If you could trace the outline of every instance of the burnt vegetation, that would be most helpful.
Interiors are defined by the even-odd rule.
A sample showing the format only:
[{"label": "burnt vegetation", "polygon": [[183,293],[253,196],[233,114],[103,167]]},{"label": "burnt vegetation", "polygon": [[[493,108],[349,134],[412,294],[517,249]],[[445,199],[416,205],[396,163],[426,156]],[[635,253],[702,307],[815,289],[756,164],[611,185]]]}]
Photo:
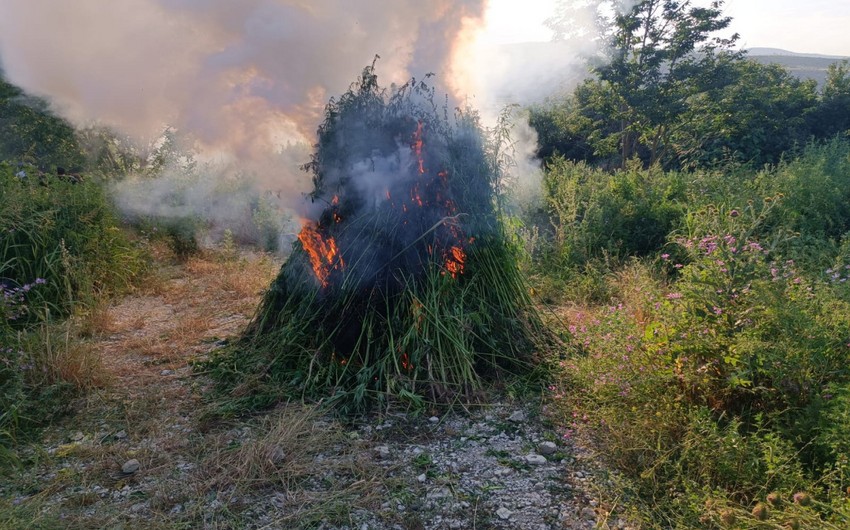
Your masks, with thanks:
[{"label": "burnt vegetation", "polygon": [[536,336],[542,332],[517,262],[517,249],[508,241],[498,208],[497,190],[501,176],[499,146],[489,140],[473,112],[458,110],[452,114],[434,103],[434,93],[426,83],[413,81],[388,91],[381,88],[371,66],[345,94],[328,104],[312,158],[305,168],[313,174],[314,189],[310,196],[313,219],[306,220],[291,254],[239,345],[211,363],[236,396],[250,389],[244,400],[250,408],[293,392],[328,398],[346,409],[362,409],[377,402],[398,401],[419,407],[424,403],[475,399],[484,382],[530,371]]}]

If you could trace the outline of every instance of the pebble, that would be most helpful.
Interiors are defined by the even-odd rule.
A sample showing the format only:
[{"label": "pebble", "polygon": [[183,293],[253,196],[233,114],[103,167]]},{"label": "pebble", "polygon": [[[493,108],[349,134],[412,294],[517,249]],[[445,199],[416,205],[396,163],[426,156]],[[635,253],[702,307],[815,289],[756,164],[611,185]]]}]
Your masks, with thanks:
[{"label": "pebble", "polygon": [[114,437],[119,440],[122,440],[127,438],[127,434],[126,431],[122,430],[115,433]]},{"label": "pebble", "polygon": [[124,474],[132,474],[137,472],[140,468],[140,462],[136,459],[131,459],[124,463],[121,469]]},{"label": "pebble", "polygon": [[525,456],[525,460],[528,464],[535,465],[544,465],[548,462],[544,456],[536,454],[530,454]]},{"label": "pebble", "polygon": [[273,464],[278,465],[284,462],[286,458],[286,454],[282,447],[278,446],[275,446],[270,454],[269,458]]},{"label": "pebble", "polygon": [[540,454],[546,456],[554,454],[557,450],[557,445],[550,441],[546,441],[538,444],[538,450]]},{"label": "pebble", "polygon": [[433,424],[436,424],[440,422],[440,420],[438,417],[434,416],[433,416],[429,418],[429,422]]},{"label": "pebble", "polygon": [[496,515],[502,520],[506,520],[510,519],[513,514],[514,513],[504,507],[500,507],[496,512]]},{"label": "pebble", "polygon": [[161,375],[163,376],[167,376],[173,374],[173,371],[169,369],[166,369],[161,371]]},{"label": "pebble", "polygon": [[520,423],[525,421],[526,417],[523,411],[516,411],[508,417],[508,421],[510,421],[516,423]]}]

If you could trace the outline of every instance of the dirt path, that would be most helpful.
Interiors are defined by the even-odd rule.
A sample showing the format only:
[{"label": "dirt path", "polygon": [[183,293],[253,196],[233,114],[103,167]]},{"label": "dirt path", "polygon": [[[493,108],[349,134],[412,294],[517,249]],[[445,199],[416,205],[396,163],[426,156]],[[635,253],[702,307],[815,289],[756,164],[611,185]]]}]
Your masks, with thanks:
[{"label": "dirt path", "polygon": [[239,334],[257,306],[261,292],[276,275],[279,264],[264,256],[225,256],[210,254],[179,265],[164,265],[146,290],[117,302],[97,317],[90,346],[98,354],[107,385],[74,404],[74,412],[44,435],[43,442],[24,451],[25,468],[0,489],[10,508],[0,511],[0,528],[295,528],[358,529],[526,528],[535,529],[624,527],[605,514],[588,493],[590,474],[576,456],[538,416],[539,405],[498,404],[467,414],[427,418],[397,414],[344,425],[302,404],[285,405],[259,418],[200,429],[206,379],[191,372],[192,361],[209,353],[221,340]]}]

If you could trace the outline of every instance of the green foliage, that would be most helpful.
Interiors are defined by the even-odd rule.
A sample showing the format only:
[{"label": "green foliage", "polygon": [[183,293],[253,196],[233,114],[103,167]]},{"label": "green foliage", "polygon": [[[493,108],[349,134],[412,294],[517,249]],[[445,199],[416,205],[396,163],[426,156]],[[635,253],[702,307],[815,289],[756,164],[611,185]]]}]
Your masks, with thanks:
[{"label": "green foliage", "polygon": [[546,257],[546,262],[562,268],[582,267],[592,260],[606,257],[617,262],[631,256],[644,256],[659,249],[665,244],[667,235],[678,223],[684,212],[678,201],[684,198],[684,181],[680,175],[663,172],[656,167],[646,171],[634,164],[627,169],[610,174],[590,167],[583,163],[573,163],[557,157],[548,166],[544,183],[547,209],[551,219],[552,237],[551,255]]},{"label": "green foliage", "polygon": [[[95,304],[101,297],[127,289],[143,272],[144,262],[140,251],[117,226],[117,220],[102,188],[93,182],[74,183],[51,177],[22,179],[14,175],[16,169],[0,163],[0,286],[2,293],[0,304],[0,460],[12,458],[9,449],[23,433],[42,424],[63,410],[75,385],[68,381],[83,375],[74,371],[82,365],[59,357],[74,354],[55,337],[51,337],[48,324],[71,313],[79,304]],[[67,375],[58,373],[68,368]]]},{"label": "green foliage", "polygon": [[[564,332],[573,354],[561,362],[562,382],[556,386],[556,403],[562,404],[566,436],[579,432],[592,436],[611,465],[623,474],[621,490],[650,526],[672,528],[761,528],[799,524],[801,528],[845,528],[850,520],[848,504],[848,388],[850,384],[850,245],[847,235],[846,179],[850,178],[848,142],[837,140],[807,147],[799,157],[756,173],[734,166],[729,172],[709,171],[653,177],[652,182],[681,182],[677,195],[685,205],[667,237],[667,244],[622,267],[610,262],[612,269],[599,283],[599,273],[583,274],[574,269],[573,275],[600,286],[606,294],[567,316]],[[567,239],[588,237],[581,223],[560,223]],[[604,239],[608,232],[595,227],[591,235],[602,248],[620,239]],[[631,195],[634,209],[643,199]],[[604,182],[604,172],[594,178]]]},{"label": "green foliage", "polygon": [[15,177],[10,166],[0,166],[0,277],[14,285],[21,285],[40,279],[47,281],[35,294],[37,308],[49,308],[56,314],[68,314],[74,302],[85,301],[95,296],[127,288],[141,272],[144,264],[139,251],[117,226],[118,222],[101,186],[93,182],[73,183],[56,178],[46,178],[40,182]]},{"label": "green foliage", "polygon": [[738,60],[727,65],[725,73],[727,80],[722,83],[716,82],[691,98],[675,124],[669,138],[670,148],[679,165],[687,167],[705,167],[727,158],[749,163],[756,167],[777,162],[782,154],[806,143],[810,136],[809,115],[817,105],[816,84],[812,81],[801,81],[777,65],[764,65],[748,60]]},{"label": "green foliage", "polygon": [[820,104],[810,117],[811,128],[816,137],[827,138],[833,135],[846,134],[850,131],[850,61],[846,60],[829,65],[826,82],[823,87]]},{"label": "green foliage", "polygon": [[821,145],[815,144],[808,146],[799,157],[782,163],[776,169],[760,172],[755,181],[755,188],[762,197],[781,196],[779,206],[773,210],[769,223],[774,226],[800,233],[807,242],[812,238],[837,240],[850,230],[850,142],[835,138]]},{"label": "green foliage", "polygon": [[[813,80],[800,80],[777,64],[764,65],[747,59],[743,53],[731,50],[738,35],[725,39],[710,36],[727,27],[731,19],[723,15],[724,2],[713,2],[707,7],[693,7],[691,3],[645,0],[624,6],[619,2],[598,0],[590,4],[598,9],[598,38],[607,44],[610,55],[603,63],[591,69],[596,76],[578,85],[574,91],[532,108],[531,123],[540,136],[540,156],[547,158],[560,154],[571,160],[582,160],[607,169],[622,168],[635,157],[648,167],[658,162],[668,169],[710,168],[730,161],[749,164],[753,167],[774,164],[814,138],[826,140],[850,130],[850,68],[845,60],[831,65],[821,94]],[[564,37],[568,36],[569,8],[567,3],[550,23]]]},{"label": "green foliage", "polygon": [[22,90],[6,81],[0,71],[0,160],[20,162],[52,172],[58,166],[76,170],[81,169],[86,161],[85,154],[78,141],[74,130],[66,121],[53,115],[45,101],[25,94]]},{"label": "green foliage", "polygon": [[[615,160],[622,167],[637,155],[649,165],[666,160],[671,133],[675,131],[692,98],[726,77],[721,75],[727,64],[740,58],[741,53],[730,50],[738,35],[727,39],[715,38],[711,35],[728,27],[732,19],[722,14],[723,1],[714,2],[708,7],[694,7],[690,1],[670,2],[659,0],[643,0],[627,6],[615,1],[591,3],[597,8],[600,37],[610,54],[603,63],[593,69],[599,80],[585,83],[576,94],[576,112],[571,113],[573,118],[580,118],[574,127],[580,129],[592,124],[592,133],[584,135],[593,150],[594,156],[619,155]],[[570,19],[563,14],[549,23],[558,29]],[[588,90],[601,97],[587,98]]]}]

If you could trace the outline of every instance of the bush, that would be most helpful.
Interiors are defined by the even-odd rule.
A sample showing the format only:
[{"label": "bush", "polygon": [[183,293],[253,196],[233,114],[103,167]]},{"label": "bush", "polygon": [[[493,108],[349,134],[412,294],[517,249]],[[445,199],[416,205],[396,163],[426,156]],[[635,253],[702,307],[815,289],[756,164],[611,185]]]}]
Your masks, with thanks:
[{"label": "bush", "polygon": [[781,195],[780,205],[768,220],[771,226],[817,238],[828,238],[836,240],[850,230],[850,142],[836,138],[826,143],[809,145],[799,157],[782,163],[776,169],[761,171],[755,180],[756,188],[763,197]]},{"label": "bush", "polygon": [[[606,306],[591,305],[569,312],[566,333],[573,354],[561,362],[563,379],[556,389],[568,437],[577,432],[591,436],[611,466],[622,473],[621,488],[651,525],[675,528],[845,528],[850,520],[847,501],[850,412],[850,239],[841,232],[847,222],[842,188],[837,184],[847,178],[847,142],[809,146],[799,158],[757,173],[734,169],[722,183],[720,173],[704,172],[686,176],[683,193],[689,202],[662,249],[611,271],[601,285],[609,301]],[[563,237],[569,241],[586,237],[582,223],[575,223]],[[594,281],[599,272],[575,277],[573,283]]]},{"label": "bush", "polygon": [[94,297],[128,288],[144,269],[144,262],[140,250],[134,246],[118,226],[118,221],[101,187],[93,182],[72,183],[52,177],[17,179],[9,166],[0,166],[0,278],[9,285],[22,285],[39,278],[46,284],[30,297],[30,315],[35,316],[48,307],[54,314],[69,314],[74,302],[89,301]]},{"label": "bush", "polygon": [[13,453],[8,449],[27,431],[46,422],[64,409],[71,393],[97,383],[99,375],[95,355],[68,338],[72,335],[57,320],[70,314],[81,304],[95,304],[104,296],[129,288],[142,272],[145,264],[141,252],[117,226],[117,220],[101,188],[92,182],[73,183],[49,177],[18,179],[8,165],[0,165],[0,318],[0,466],[13,460]]},{"label": "bush", "polygon": [[679,201],[684,198],[684,181],[681,175],[674,173],[665,173],[658,168],[644,170],[636,165],[611,174],[590,167],[584,163],[574,163],[557,157],[548,165],[544,186],[547,205],[551,220],[553,247],[545,262],[564,268],[582,267],[592,260],[607,257],[620,262],[631,256],[645,256],[662,248],[671,229],[678,225],[684,211]]}]

